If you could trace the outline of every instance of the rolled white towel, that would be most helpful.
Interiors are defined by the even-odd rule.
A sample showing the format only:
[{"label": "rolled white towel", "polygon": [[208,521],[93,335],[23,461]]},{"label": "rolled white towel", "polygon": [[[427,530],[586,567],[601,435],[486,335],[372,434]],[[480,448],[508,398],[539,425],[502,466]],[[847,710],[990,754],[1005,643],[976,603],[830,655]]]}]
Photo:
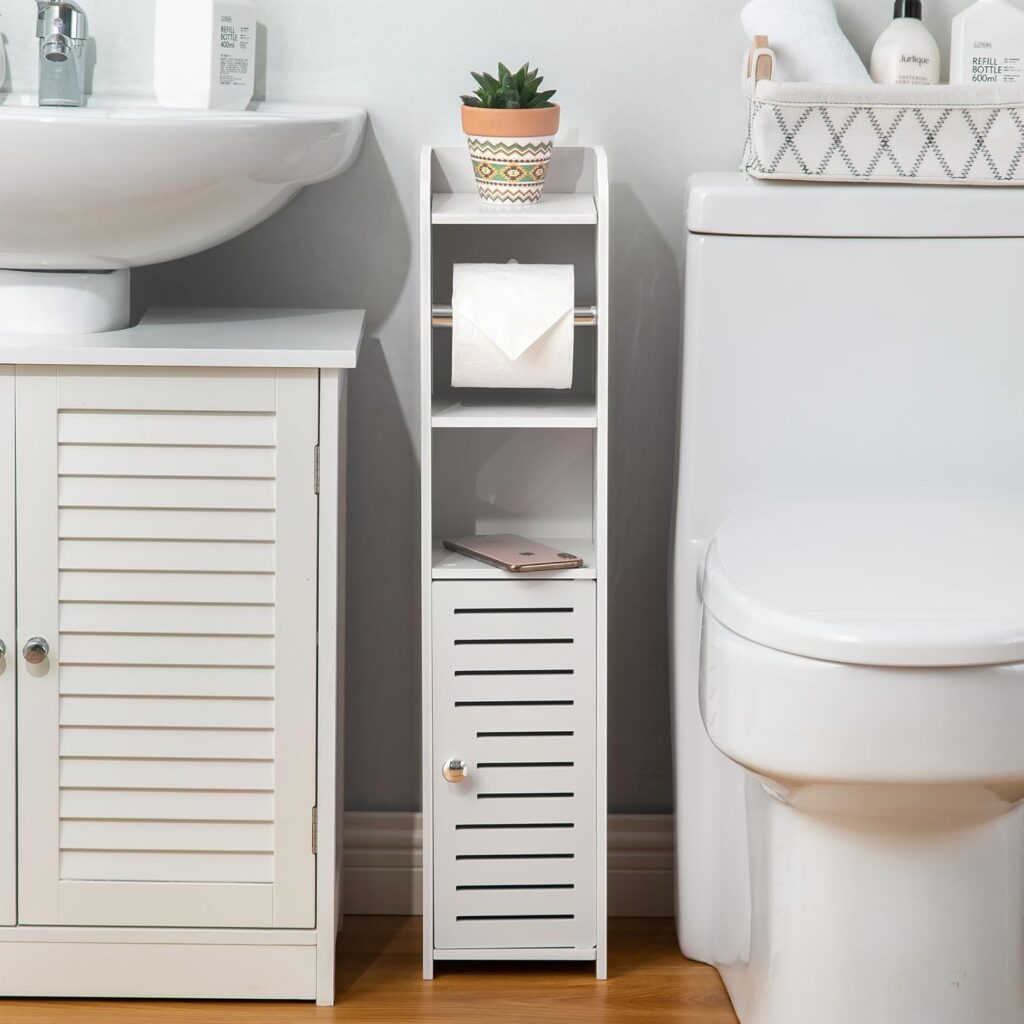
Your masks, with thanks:
[{"label": "rolled white towel", "polygon": [[741,12],[742,25],[748,36],[766,35],[776,55],[775,79],[781,81],[814,82],[834,84],[869,84],[872,80],[863,62],[848,40],[839,24],[832,0],[751,0]]}]

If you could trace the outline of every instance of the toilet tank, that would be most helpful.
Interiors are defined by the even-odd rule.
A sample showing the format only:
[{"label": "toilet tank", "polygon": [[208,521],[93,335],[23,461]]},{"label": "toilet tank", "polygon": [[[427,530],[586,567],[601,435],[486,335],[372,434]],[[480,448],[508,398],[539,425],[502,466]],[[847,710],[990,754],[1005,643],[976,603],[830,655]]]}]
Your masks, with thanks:
[{"label": "toilet tank", "polygon": [[1018,189],[766,183],[726,174],[696,176],[689,190],[680,493],[675,552],[674,673],[679,929],[683,951],[694,958],[725,964],[745,959],[747,920],[716,904],[714,892],[747,887],[746,841],[742,774],[711,746],[700,720],[698,701],[700,605],[696,582],[705,547],[726,515],[750,500],[779,495],[906,494],[1024,494],[1024,193]]}]

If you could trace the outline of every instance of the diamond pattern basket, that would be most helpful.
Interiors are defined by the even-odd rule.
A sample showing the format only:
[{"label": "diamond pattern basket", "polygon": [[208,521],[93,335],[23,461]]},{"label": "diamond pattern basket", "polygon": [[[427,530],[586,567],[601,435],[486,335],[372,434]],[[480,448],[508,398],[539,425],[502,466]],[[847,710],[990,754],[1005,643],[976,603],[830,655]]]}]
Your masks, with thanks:
[{"label": "diamond pattern basket", "polygon": [[761,36],[746,59],[745,88],[748,101],[748,132],[742,167],[752,176],[760,179],[994,186],[1024,185],[1024,86],[846,86],[772,81],[776,56]]}]

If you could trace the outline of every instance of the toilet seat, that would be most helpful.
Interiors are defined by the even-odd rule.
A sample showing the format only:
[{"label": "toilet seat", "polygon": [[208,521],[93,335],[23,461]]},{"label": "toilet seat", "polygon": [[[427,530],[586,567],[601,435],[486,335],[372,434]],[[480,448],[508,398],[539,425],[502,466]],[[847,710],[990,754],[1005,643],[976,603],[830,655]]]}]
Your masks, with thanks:
[{"label": "toilet seat", "polygon": [[855,497],[782,499],[753,505],[725,520],[708,549],[700,583],[705,611],[738,636],[781,652],[850,665],[909,667],[965,667],[1024,663],[1024,502],[970,498]]}]

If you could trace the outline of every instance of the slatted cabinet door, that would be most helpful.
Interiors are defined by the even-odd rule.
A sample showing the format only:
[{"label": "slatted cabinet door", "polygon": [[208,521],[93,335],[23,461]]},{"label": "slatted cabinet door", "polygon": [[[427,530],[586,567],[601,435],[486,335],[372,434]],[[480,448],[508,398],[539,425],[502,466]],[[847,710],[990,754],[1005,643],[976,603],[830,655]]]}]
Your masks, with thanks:
[{"label": "slatted cabinet door", "polygon": [[[434,644],[433,649],[434,942],[437,949],[569,948],[593,950],[596,944],[596,585],[591,581],[518,581],[433,583]],[[469,772],[463,781],[450,782],[441,775],[444,763],[457,757]]]},{"label": "slatted cabinet door", "polygon": [[15,470],[14,368],[0,365],[0,640],[8,652],[0,659],[0,927],[16,924],[16,827],[15,694],[16,688],[15,619],[15,510],[14,506]]},{"label": "slatted cabinet door", "polygon": [[131,370],[18,367],[16,396],[19,649],[38,635],[49,642],[49,657],[34,666],[18,652],[19,921],[23,924],[196,927],[313,927],[316,865],[310,823],[315,799],[317,507],[312,470],[318,427],[318,380],[316,371]]}]

